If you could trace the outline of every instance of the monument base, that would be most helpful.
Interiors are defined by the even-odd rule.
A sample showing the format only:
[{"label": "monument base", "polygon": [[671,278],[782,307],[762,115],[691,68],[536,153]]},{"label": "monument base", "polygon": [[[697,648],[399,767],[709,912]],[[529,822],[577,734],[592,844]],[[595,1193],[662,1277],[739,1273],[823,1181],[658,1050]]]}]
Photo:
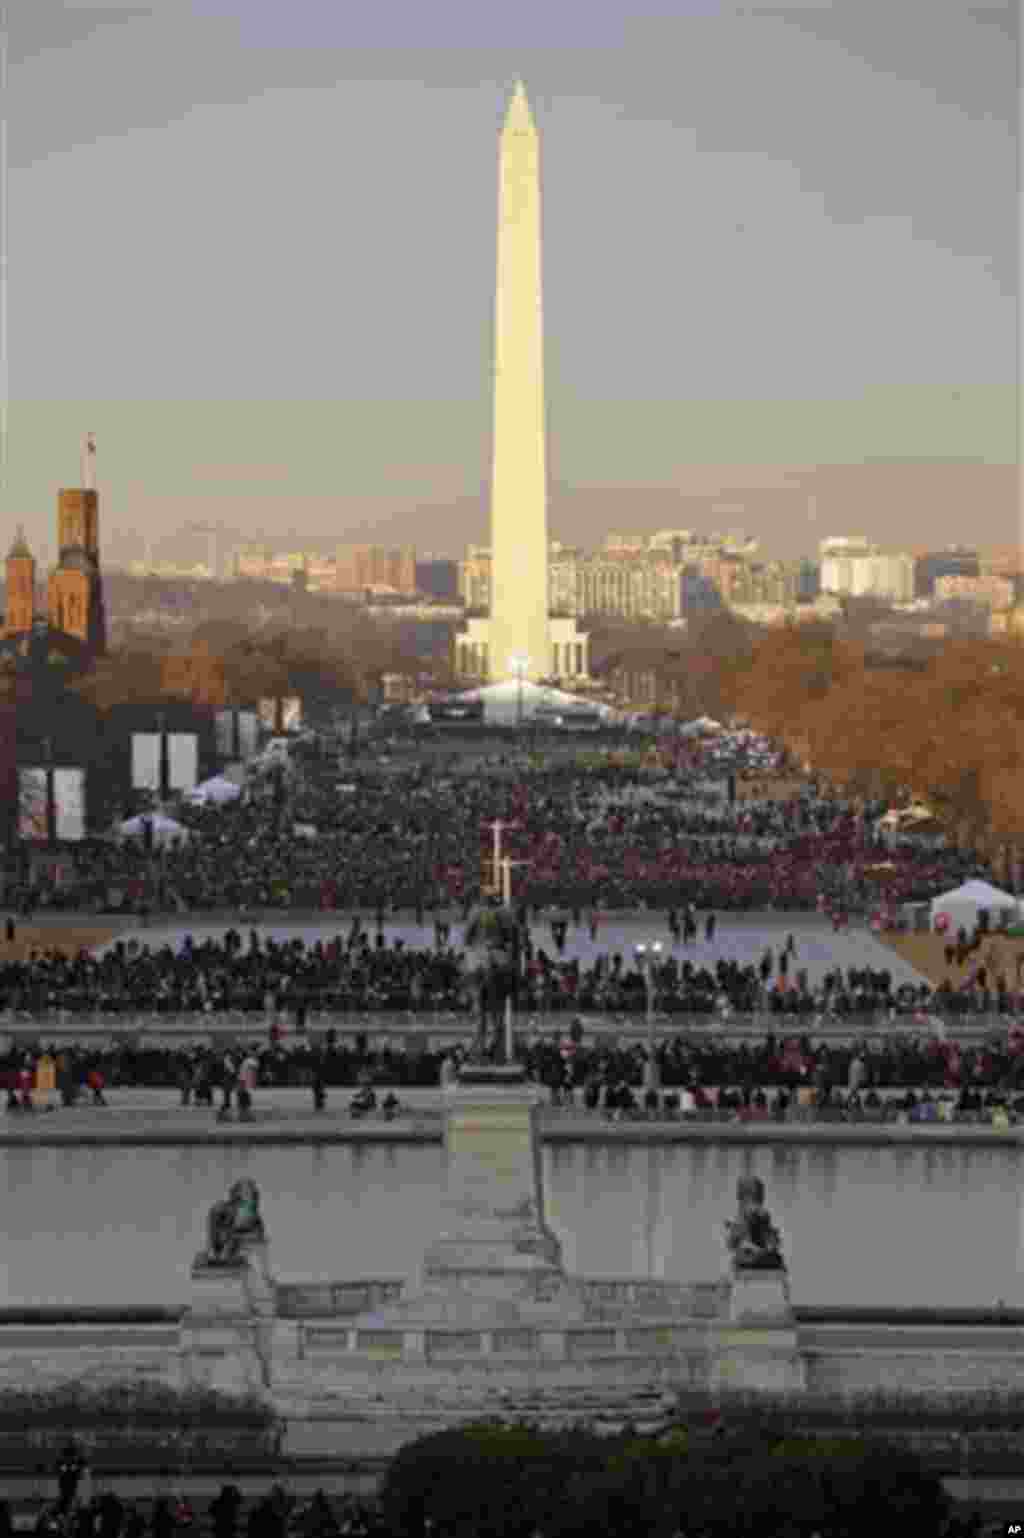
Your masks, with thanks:
[{"label": "monument base", "polygon": [[709,1365],[709,1386],[713,1392],[727,1390],[782,1394],[802,1392],[806,1389],[805,1365],[800,1352],[796,1328],[726,1329],[720,1331]]},{"label": "monument base", "polygon": [[228,1317],[247,1317],[250,1311],[247,1285],[248,1277],[248,1261],[242,1258],[230,1263],[212,1263],[201,1253],[195,1257],[191,1271],[192,1299],[190,1313],[205,1319]]},{"label": "monument base", "polygon": [[785,1269],[766,1270],[733,1270],[727,1320],[718,1327],[710,1364],[709,1383],[712,1389],[754,1390],[769,1393],[801,1392],[806,1386],[805,1365],[799,1351],[798,1333],[790,1301],[788,1275]]},{"label": "monument base", "polygon": [[180,1333],[181,1378],[185,1385],[199,1385],[242,1396],[265,1392],[269,1386],[268,1361],[275,1309],[273,1281],[270,1276],[265,1245],[251,1246],[236,1261],[212,1264],[204,1254],[197,1255],[191,1271],[192,1304],[182,1321]]},{"label": "monument base", "polygon": [[793,1314],[790,1301],[788,1273],[784,1268],[760,1270],[734,1270],[732,1274],[728,1317],[733,1324],[768,1325],[793,1325]]}]

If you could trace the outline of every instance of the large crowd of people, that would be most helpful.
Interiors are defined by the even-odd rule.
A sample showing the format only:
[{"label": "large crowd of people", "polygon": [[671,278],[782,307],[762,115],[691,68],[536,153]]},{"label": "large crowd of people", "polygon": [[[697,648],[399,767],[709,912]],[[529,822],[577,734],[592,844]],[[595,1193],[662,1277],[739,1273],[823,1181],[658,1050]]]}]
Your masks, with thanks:
[{"label": "large crowd of people", "polygon": [[[564,1032],[537,1033],[517,1043],[516,1052],[532,1080],[548,1090],[551,1104],[615,1118],[649,1114],[702,1119],[798,1118],[813,1112],[817,1117],[987,1120],[1024,1114],[1024,1036],[977,1046],[922,1036],[896,1036],[837,1045],[798,1035],[768,1035],[754,1046],[676,1035],[656,1046],[659,1090],[644,1091],[646,1046],[588,1041],[578,1020]],[[330,1088],[356,1090],[348,1105],[353,1115],[375,1111],[391,1116],[401,1108],[393,1089],[436,1087],[461,1059],[464,1048],[438,1050],[373,1049],[363,1034],[348,1044],[331,1032],[323,1042],[250,1042],[228,1047],[139,1048],[124,1044],[97,1049],[48,1045],[32,1049],[12,1048],[0,1061],[0,1081],[6,1088],[8,1113],[21,1114],[83,1102],[104,1107],[119,1088],[174,1088],[183,1106],[209,1106],[222,1120],[237,1106],[240,1117],[250,1116],[262,1090],[285,1087],[309,1089],[314,1110],[324,1110]]]},{"label": "large crowd of people", "polygon": [[[483,950],[453,942],[451,918],[437,916],[432,945],[417,946],[353,919],[346,931],[308,942],[301,938],[278,941],[236,928],[197,940],[187,934],[179,950],[167,942],[119,941],[102,956],[40,949],[21,959],[0,960],[0,1017],[54,1023],[84,1017],[122,1021],[153,1017],[200,1023],[230,1015],[253,1024],[289,1020],[300,1030],[321,1020],[385,1016],[416,1021],[477,1014],[488,968]],[[765,947],[757,964],[711,955],[718,919],[713,912],[698,916],[704,942],[697,946],[698,914],[673,908],[667,913],[664,952],[646,973],[636,954],[598,950],[590,961],[564,955],[570,928],[588,924],[595,949],[600,943],[601,914],[577,909],[540,922],[523,905],[517,914],[521,947],[517,1008],[526,1017],[582,1013],[612,1019],[643,1016],[650,1001],[656,1015],[723,1022],[766,1014],[804,1022],[891,1023],[926,1014],[954,1017],[1014,1013],[1021,1005],[1021,978],[1002,954],[998,937],[972,951],[965,940],[950,957],[950,972],[939,986],[898,984],[889,968],[833,968],[813,983],[801,961],[796,937]]]},{"label": "large crowd of people", "polygon": [[[56,1498],[45,1503],[36,1515],[31,1530],[39,1538],[200,1538],[201,1533],[216,1538],[378,1538],[391,1531],[382,1522],[375,1502],[345,1494],[331,1500],[321,1487],[309,1500],[301,1501],[279,1483],[259,1499],[248,1499],[234,1481],[226,1483],[204,1509],[186,1493],[156,1495],[144,1505],[134,1500],[122,1500],[111,1487],[94,1494],[91,1473],[84,1457],[70,1443],[59,1460]],[[16,1523],[8,1502],[0,1500],[0,1538],[14,1538],[15,1532],[27,1530]]]},{"label": "large crowd of people", "polygon": [[[59,1495],[39,1509],[30,1529],[16,1520],[8,1502],[0,1498],[0,1538],[14,1538],[18,1531],[32,1531],[36,1538],[341,1538],[396,1538],[413,1532],[426,1538],[442,1538],[453,1529],[436,1525],[429,1517],[414,1519],[397,1529],[387,1521],[377,1500],[345,1494],[332,1499],[320,1487],[308,1501],[299,1499],[280,1482],[256,1500],[247,1497],[232,1479],[209,1502],[194,1500],[185,1488],[172,1495],[155,1495],[146,1501],[122,1500],[111,1487],[96,1495],[78,1489],[83,1474],[89,1477],[83,1459],[64,1459],[58,1479]],[[1003,1520],[985,1520],[979,1506],[944,1514],[935,1530],[937,1538],[985,1538],[1014,1528]],[[519,1529],[530,1538],[544,1538],[541,1528]],[[687,1530],[676,1526],[673,1538],[687,1538]],[[766,1530],[790,1533],[788,1525]]]},{"label": "large crowd of people", "polygon": [[514,862],[516,896],[532,905],[637,910],[693,905],[726,911],[813,910],[825,897],[840,910],[864,911],[881,901],[920,900],[977,870],[976,860],[929,842],[891,844],[875,830],[884,802],[861,805],[835,800],[807,785],[785,801],[728,798],[728,780],[762,761],[738,735],[728,757],[697,744],[675,749],[667,761],[588,760],[585,772],[572,760],[499,759],[460,773],[460,764],[358,765],[344,770],[314,754],[293,773],[260,777],[234,802],[203,807],[184,801],[172,811],[185,832],[157,851],[141,840],[95,842],[68,857],[69,879],[45,896],[50,903],[185,912],[276,910],[347,910],[426,913],[476,902],[492,848],[491,825],[504,822],[504,851]]}]

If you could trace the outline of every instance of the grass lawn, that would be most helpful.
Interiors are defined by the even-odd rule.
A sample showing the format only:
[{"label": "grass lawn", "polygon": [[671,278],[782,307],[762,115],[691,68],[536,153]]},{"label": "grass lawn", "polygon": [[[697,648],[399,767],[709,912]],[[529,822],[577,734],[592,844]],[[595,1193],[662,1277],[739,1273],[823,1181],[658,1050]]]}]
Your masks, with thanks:
[{"label": "grass lawn", "polygon": [[1018,958],[1024,957],[1024,937],[1018,938],[996,935],[984,940],[979,950],[970,955],[962,968],[954,964],[952,968],[947,968],[944,954],[945,938],[936,934],[902,934],[883,931],[876,937],[936,985],[948,979],[955,985],[964,981],[970,966],[980,959],[984,961],[993,979],[1001,971],[1005,972],[1011,990],[1016,984]]},{"label": "grass lawn", "polygon": [[774,777],[766,775],[747,780],[737,777],[736,796],[738,802],[753,800],[769,800],[775,802],[786,801],[797,795],[806,788],[807,780],[800,776]]},{"label": "grass lawn", "polygon": [[0,922],[0,963],[26,959],[32,950],[60,951],[73,954],[82,948],[89,949],[105,944],[122,932],[125,923],[116,919],[87,921],[69,917],[67,923],[54,921],[39,925],[29,920],[16,919],[16,937],[12,944],[6,941],[4,927]]}]

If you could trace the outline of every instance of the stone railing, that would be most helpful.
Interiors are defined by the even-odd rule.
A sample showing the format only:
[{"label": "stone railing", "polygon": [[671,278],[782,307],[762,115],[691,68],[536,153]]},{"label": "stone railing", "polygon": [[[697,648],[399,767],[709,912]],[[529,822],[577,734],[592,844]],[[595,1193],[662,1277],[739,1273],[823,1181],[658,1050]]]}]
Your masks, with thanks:
[{"label": "stone railing", "polygon": [[398,1301],[401,1297],[405,1283],[404,1279],[380,1279],[375,1278],[338,1282],[311,1282],[277,1283],[275,1287],[277,1317],[289,1319],[312,1318],[341,1318],[352,1317]]},{"label": "stone railing", "polygon": [[403,1326],[358,1329],[339,1322],[304,1320],[298,1322],[294,1357],[297,1363],[341,1355],[355,1363],[402,1362],[407,1364],[478,1363],[482,1369],[493,1371],[501,1361],[509,1370],[517,1363],[539,1365],[665,1360],[666,1355],[673,1357],[688,1386],[697,1386],[707,1375],[702,1325],[697,1320],[681,1319],[638,1327],[598,1320],[570,1325],[554,1322],[548,1325],[471,1329],[437,1329],[413,1323]]},{"label": "stone railing", "polygon": [[[372,1051],[389,1048],[440,1051],[471,1042],[478,1028],[472,1015],[427,1010],[415,1013],[356,1010],[344,1013],[311,1009],[305,1033],[297,1037],[288,1010],[268,1015],[264,1012],[225,1011],[216,1014],[136,1012],[74,1011],[58,1009],[37,1010],[0,1010],[0,1041],[30,1043],[42,1038],[59,1044],[93,1037],[98,1047],[130,1038],[137,1045],[215,1044],[218,1038],[263,1039],[274,1021],[286,1022],[287,1039],[319,1042],[328,1029],[334,1029],[342,1045],[364,1032]],[[715,1014],[656,1014],[654,1025],[658,1040],[707,1035],[723,1046],[738,1040],[763,1040],[769,1032],[781,1038],[805,1034],[816,1040],[928,1035],[932,1028],[920,1025],[911,1013],[889,1018],[887,1011],[817,1021],[816,1016],[760,1012],[732,1014],[726,1022]],[[564,1031],[578,1012],[584,1024],[584,1045],[636,1045],[645,1042],[648,1028],[642,1015],[593,1010],[579,1012],[570,1004],[563,1012],[527,1011],[520,1016],[514,1034],[523,1044]],[[942,1015],[945,1032],[953,1040],[971,1041],[1005,1033],[1014,1017],[1008,1013]]]},{"label": "stone railing", "polygon": [[[666,1282],[632,1278],[569,1278],[569,1283],[579,1290],[592,1321],[617,1320],[621,1315],[711,1319],[719,1315],[728,1296],[728,1283],[723,1281],[688,1283]],[[337,1282],[292,1282],[276,1284],[276,1313],[282,1319],[346,1319],[401,1300],[405,1280],[372,1278]]]},{"label": "stone railing", "polygon": [[729,1284],[725,1281],[688,1283],[667,1282],[630,1278],[585,1278],[579,1283],[589,1317],[596,1319],[613,1319],[628,1311],[632,1315],[670,1315],[682,1318],[717,1318],[726,1304]]}]

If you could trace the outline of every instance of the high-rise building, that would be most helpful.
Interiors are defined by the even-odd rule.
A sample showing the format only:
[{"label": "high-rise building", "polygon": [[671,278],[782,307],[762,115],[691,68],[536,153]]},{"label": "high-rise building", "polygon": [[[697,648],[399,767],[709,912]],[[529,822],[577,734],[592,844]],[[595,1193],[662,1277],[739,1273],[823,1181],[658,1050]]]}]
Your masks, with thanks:
[{"label": "high-rise building", "polygon": [[915,597],[932,597],[938,579],[947,576],[977,577],[980,573],[978,551],[962,546],[952,546],[942,550],[925,552],[917,558],[915,570]]},{"label": "high-rise building", "polygon": [[459,595],[459,564],[455,561],[444,557],[427,555],[416,562],[416,585],[418,592],[433,598],[449,600],[455,600]]},{"label": "high-rise building", "polygon": [[934,587],[935,600],[957,600],[979,604],[998,610],[1010,609],[1015,596],[1015,585],[1009,578],[997,576],[971,576],[949,574],[937,578]]}]

